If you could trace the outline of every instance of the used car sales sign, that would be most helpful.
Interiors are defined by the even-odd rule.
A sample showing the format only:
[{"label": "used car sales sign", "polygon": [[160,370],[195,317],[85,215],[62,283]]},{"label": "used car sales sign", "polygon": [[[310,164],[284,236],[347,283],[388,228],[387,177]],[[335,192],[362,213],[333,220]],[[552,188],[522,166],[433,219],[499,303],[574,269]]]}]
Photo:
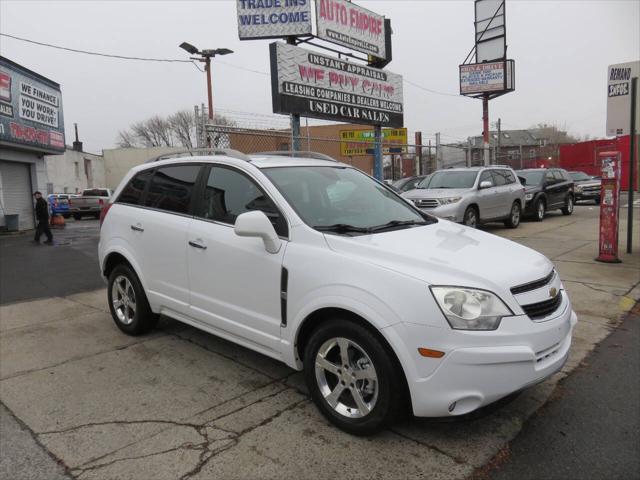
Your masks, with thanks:
[{"label": "used car sales sign", "polygon": [[387,58],[386,43],[385,18],[346,0],[316,0],[317,37],[354,50],[385,59]]},{"label": "used car sales sign", "polygon": [[274,113],[292,113],[314,118],[371,125],[378,125],[397,128],[403,126],[403,101],[402,76],[386,71],[340,60],[280,42],[270,44],[272,92],[273,108]]}]

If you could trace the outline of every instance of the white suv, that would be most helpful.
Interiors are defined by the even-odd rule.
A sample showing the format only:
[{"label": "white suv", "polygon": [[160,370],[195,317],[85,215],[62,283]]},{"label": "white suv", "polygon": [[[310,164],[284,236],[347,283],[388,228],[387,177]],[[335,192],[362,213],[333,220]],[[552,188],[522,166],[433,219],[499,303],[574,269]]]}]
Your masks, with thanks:
[{"label": "white suv", "polygon": [[543,255],[506,239],[430,216],[409,204],[388,187],[352,167],[334,161],[263,154],[248,157],[228,151],[210,155],[165,159],[135,167],[123,180],[103,214],[99,252],[100,270],[108,281],[108,301],[114,321],[122,331],[134,335],[149,331],[162,314],[232,341],[303,371],[312,397],[323,414],[338,427],[355,434],[369,434],[387,425],[409,405],[416,416],[447,416],[464,414],[545,379],[563,366],[568,355],[576,316],[553,264]]}]

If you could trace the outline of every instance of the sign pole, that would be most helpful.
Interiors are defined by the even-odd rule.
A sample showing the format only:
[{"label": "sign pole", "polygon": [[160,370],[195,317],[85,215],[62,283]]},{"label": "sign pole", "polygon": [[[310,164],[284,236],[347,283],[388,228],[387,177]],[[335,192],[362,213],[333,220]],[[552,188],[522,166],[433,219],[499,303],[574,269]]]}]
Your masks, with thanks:
[{"label": "sign pole", "polygon": [[374,177],[378,180],[383,181],[382,155],[382,129],[380,125],[374,125],[374,140],[375,144],[374,149]]},{"label": "sign pole", "polygon": [[483,108],[483,143],[484,155],[483,160],[484,166],[489,166],[490,164],[489,132],[489,98],[486,94],[482,96]]},{"label": "sign pole", "polygon": [[629,175],[628,196],[627,239],[627,245],[626,252],[632,254],[633,222],[634,194],[635,185],[636,147],[635,141],[636,137],[636,124],[635,126],[636,114],[637,90],[638,77],[633,77],[631,82],[630,135]]},{"label": "sign pole", "polygon": [[[292,136],[292,151],[296,152],[300,151],[300,115],[295,113],[291,113],[290,117]],[[296,38],[293,36],[289,36],[286,40],[287,44],[295,46],[296,44]]]}]

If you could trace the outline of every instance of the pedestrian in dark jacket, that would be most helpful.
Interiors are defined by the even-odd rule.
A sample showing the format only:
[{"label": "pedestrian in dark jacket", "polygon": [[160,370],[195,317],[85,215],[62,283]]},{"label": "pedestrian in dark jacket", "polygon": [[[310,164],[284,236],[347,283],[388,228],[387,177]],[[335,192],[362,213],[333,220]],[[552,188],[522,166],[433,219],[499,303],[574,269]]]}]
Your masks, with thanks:
[{"label": "pedestrian in dark jacket", "polygon": [[47,201],[42,196],[41,192],[37,191],[34,194],[36,201],[35,209],[36,217],[38,222],[34,238],[35,242],[40,242],[40,238],[43,233],[46,235],[47,239],[44,243],[49,245],[53,244],[53,237],[49,225],[49,214]]}]

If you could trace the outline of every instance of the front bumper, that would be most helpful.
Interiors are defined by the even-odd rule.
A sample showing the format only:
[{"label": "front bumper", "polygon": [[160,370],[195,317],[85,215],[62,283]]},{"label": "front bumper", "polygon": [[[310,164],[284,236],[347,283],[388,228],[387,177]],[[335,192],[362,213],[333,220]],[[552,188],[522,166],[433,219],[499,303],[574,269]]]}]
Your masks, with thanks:
[{"label": "front bumper", "polygon": [[463,221],[464,215],[464,210],[460,201],[452,204],[445,205],[441,205],[437,207],[433,208],[423,208],[417,207],[422,211],[440,218],[454,222],[459,223]]},{"label": "front bumper", "polygon": [[574,194],[575,198],[576,201],[583,200],[592,200],[600,198],[600,192],[599,190],[597,191],[589,191],[577,192],[577,190]]},{"label": "front bumper", "polygon": [[[543,381],[563,367],[569,355],[573,327],[578,322],[567,295],[556,317],[540,322],[533,322],[525,314],[504,319],[500,327],[494,332],[443,331],[442,347],[437,343],[438,333],[424,326],[403,324],[393,327],[407,348],[412,365],[405,366],[415,416],[438,417],[466,414],[517,391]],[[444,357],[439,359],[420,357],[416,351],[419,346],[446,351]]]}]

